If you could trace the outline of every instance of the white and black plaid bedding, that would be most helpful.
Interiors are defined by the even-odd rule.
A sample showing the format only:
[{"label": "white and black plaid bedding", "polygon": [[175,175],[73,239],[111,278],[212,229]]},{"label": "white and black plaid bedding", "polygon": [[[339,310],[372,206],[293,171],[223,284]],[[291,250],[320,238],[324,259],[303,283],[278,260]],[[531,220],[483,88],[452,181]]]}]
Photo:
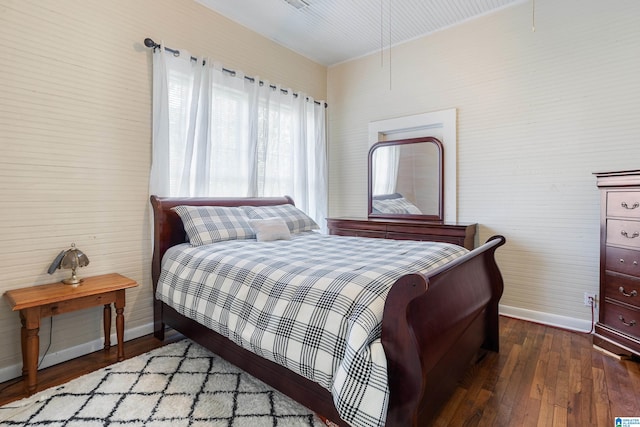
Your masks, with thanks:
[{"label": "white and black plaid bedding", "polygon": [[162,263],[162,271],[157,290],[157,297],[181,313],[222,334],[248,350],[288,368],[330,390],[337,409],[343,419],[354,426],[382,426],[386,417],[388,392],[386,360],[380,338],[385,298],[392,284],[400,277],[408,273],[425,272],[447,263],[467,252],[463,247],[443,243],[404,241],[321,235],[313,231],[292,236],[292,240],[261,242],[253,240],[232,240],[196,247],[184,244],[168,249]]}]

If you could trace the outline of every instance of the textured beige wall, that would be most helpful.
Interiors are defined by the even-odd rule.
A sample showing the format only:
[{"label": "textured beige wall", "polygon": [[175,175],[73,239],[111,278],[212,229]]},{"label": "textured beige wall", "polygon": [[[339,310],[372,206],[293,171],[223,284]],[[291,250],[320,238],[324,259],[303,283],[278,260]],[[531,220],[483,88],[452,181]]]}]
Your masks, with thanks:
[{"label": "textured beige wall", "polygon": [[629,0],[536,0],[536,32],[531,31],[531,2],[521,3],[501,11],[391,49],[391,78],[387,51],[381,67],[380,53],[329,68],[330,215],[366,216],[366,171],[368,122],[372,121],[453,108],[457,109],[458,143],[458,221],[478,223],[480,242],[495,234],[505,234],[508,244],[498,252],[506,284],[502,310],[515,315],[571,327],[589,328],[590,310],[583,305],[583,292],[598,290],[599,236],[599,197],[592,171],[638,169],[640,164],[640,24],[640,2]]},{"label": "textured beige wall", "polygon": [[[150,280],[150,234],[148,188],[151,142],[151,51],[143,46],[144,37],[223,62],[224,66],[306,93],[317,99],[326,99],[326,68],[253,33],[189,0],[0,0],[0,102],[0,291],[51,282],[63,278],[64,272],[49,276],[46,268],[59,251],[73,242],[89,256],[91,265],[79,271],[82,276],[119,272],[139,281],[140,287],[127,292],[126,324],[128,337],[149,333],[152,316]],[[54,319],[53,344],[44,365],[99,348],[102,336],[100,307],[59,316]],[[20,358],[18,315],[3,301],[0,305],[0,381],[18,375]],[[49,320],[41,328],[41,348],[48,344]]]}]

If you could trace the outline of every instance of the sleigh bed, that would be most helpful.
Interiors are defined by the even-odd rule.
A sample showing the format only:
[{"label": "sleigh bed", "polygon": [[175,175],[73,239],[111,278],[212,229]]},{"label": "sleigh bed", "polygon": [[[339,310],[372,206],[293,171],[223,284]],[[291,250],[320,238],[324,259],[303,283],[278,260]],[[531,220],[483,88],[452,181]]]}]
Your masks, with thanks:
[{"label": "sleigh bed", "polygon": [[[498,351],[498,303],[503,291],[502,277],[495,261],[495,250],[506,242],[502,236],[494,236],[479,248],[458,255],[451,261],[438,266],[424,274],[410,271],[393,280],[384,295],[382,318],[377,330],[386,365],[388,406],[385,419],[378,420],[378,425],[395,426],[428,426],[453,391],[472,361],[485,350]],[[154,306],[154,334],[159,339],[164,339],[165,327],[171,327],[324,417],[342,426],[350,425],[340,417],[331,392],[324,386],[269,359],[255,354],[247,348],[210,329],[196,316],[184,316],[181,309],[163,302],[157,292],[162,294],[163,282],[159,285],[161,276],[167,281],[167,266],[163,272],[163,258],[176,257],[174,269],[182,270],[182,255],[172,255],[178,248],[189,247],[183,221],[174,208],[179,206],[270,207],[294,204],[289,197],[253,198],[163,198],[151,196],[154,218],[154,247],[152,263]],[[309,239],[345,239],[338,243],[368,245],[375,239],[330,236],[309,232]],[[304,239],[293,236],[291,244],[299,244]]]}]

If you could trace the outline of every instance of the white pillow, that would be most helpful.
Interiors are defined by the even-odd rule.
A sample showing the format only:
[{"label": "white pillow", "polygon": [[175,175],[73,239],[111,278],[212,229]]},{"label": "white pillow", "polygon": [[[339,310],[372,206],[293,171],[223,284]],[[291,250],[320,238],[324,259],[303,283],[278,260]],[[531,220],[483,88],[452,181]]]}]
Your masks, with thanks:
[{"label": "white pillow", "polygon": [[249,220],[249,223],[255,232],[257,241],[261,242],[279,240],[291,240],[291,234],[286,222],[282,218],[274,217],[275,218],[257,219],[253,219]]}]

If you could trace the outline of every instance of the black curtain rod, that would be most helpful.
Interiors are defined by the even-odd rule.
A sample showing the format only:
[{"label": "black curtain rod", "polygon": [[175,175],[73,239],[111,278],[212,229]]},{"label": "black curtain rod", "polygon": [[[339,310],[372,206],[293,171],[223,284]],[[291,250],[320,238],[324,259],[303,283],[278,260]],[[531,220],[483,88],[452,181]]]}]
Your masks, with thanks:
[{"label": "black curtain rod", "polygon": [[[144,41],[145,46],[154,50],[161,47],[161,45],[156,43],[150,38],[145,38]],[[180,52],[181,51],[164,46],[165,51],[171,52],[176,56],[180,56]],[[235,70],[225,69],[227,68],[222,68],[222,71],[234,76],[237,74]],[[248,76],[244,76],[245,79],[255,84],[255,78]],[[289,90],[285,89],[280,89],[281,93],[287,94]],[[191,61],[197,61],[198,58],[191,56]],[[276,91],[277,87],[273,85],[268,86]],[[322,105],[318,100],[313,102],[318,105]],[[258,82],[261,86],[265,85],[263,81]],[[298,94],[294,92],[293,96],[298,98]],[[326,102],[323,106],[327,107]],[[203,60],[203,66],[205,63]]]}]

